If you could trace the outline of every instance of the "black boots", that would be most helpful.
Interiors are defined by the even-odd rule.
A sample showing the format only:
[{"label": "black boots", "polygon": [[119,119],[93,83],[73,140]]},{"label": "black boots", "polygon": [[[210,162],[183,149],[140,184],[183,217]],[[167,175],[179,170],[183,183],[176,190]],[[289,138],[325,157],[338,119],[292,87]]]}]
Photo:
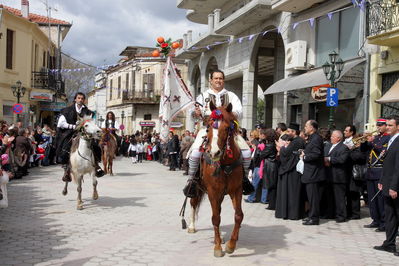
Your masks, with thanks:
[{"label": "black boots", "polygon": [[244,175],[243,178],[242,186],[243,188],[243,195],[249,195],[255,191],[254,187],[253,186],[247,176]]},{"label": "black boots", "polygon": [[96,164],[95,171],[95,176],[99,178],[105,175],[105,173],[98,164]]},{"label": "black boots", "polygon": [[71,170],[69,165],[65,166],[64,167],[64,174],[62,178],[62,181],[66,182],[70,182],[72,181],[71,176]]},{"label": "black boots", "polygon": [[199,194],[199,190],[198,179],[194,178],[189,178],[186,185],[183,189],[183,192],[186,197],[190,198],[194,198],[198,196]]}]

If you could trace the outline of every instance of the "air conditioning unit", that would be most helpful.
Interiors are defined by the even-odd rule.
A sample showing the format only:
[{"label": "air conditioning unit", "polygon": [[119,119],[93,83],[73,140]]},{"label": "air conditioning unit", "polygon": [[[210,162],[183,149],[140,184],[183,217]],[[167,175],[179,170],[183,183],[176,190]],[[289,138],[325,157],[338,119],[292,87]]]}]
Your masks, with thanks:
[{"label": "air conditioning unit", "polygon": [[306,65],[307,47],[307,42],[302,40],[298,40],[287,44],[286,54],[285,59],[285,64],[286,70],[303,70],[307,69]]}]

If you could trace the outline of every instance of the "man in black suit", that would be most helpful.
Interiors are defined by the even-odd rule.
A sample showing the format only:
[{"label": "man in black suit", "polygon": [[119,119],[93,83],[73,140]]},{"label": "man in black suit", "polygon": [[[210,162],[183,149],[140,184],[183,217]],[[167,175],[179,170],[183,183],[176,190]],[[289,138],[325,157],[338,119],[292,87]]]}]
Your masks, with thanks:
[{"label": "man in black suit", "polygon": [[305,133],[308,137],[308,141],[303,152],[302,152],[300,157],[304,160],[304,171],[301,180],[305,185],[307,195],[309,203],[309,211],[308,218],[302,223],[305,225],[319,225],[320,207],[320,182],[325,181],[323,153],[324,148],[323,145],[323,141],[321,137],[317,132],[318,128],[318,123],[313,120],[308,120],[305,125]]},{"label": "man in black suit", "polygon": [[[63,164],[64,172],[62,179],[65,182],[71,182],[71,172],[69,162],[70,151],[72,144],[72,139],[76,133],[75,129],[77,125],[78,117],[88,116],[93,115],[93,112],[88,109],[84,104],[86,97],[84,93],[78,92],[74,98],[74,104],[62,109],[60,117],[58,118],[57,127],[57,149],[56,147],[57,161],[58,163]],[[101,160],[101,149],[98,144],[98,143],[93,140],[91,146],[95,158],[96,174],[97,177],[100,177],[104,175],[104,171],[100,168],[98,164]]]},{"label": "man in black suit", "polygon": [[329,179],[332,181],[333,187],[335,204],[336,222],[339,223],[345,222],[346,218],[346,203],[345,199],[346,189],[346,185],[348,181],[348,178],[346,173],[347,163],[349,155],[349,150],[346,145],[343,144],[343,133],[339,130],[333,130],[331,137],[331,143],[328,143],[325,148],[325,154],[328,154],[325,158],[326,173]]},{"label": "man in black suit", "polygon": [[379,190],[381,190],[384,198],[385,218],[386,239],[381,246],[375,246],[374,249],[390,252],[399,257],[399,252],[396,251],[396,237],[398,232],[399,220],[399,200],[398,196],[399,188],[399,122],[399,116],[394,116],[387,119],[387,133],[392,137],[388,143],[386,154],[383,164],[383,173],[378,186]]}]

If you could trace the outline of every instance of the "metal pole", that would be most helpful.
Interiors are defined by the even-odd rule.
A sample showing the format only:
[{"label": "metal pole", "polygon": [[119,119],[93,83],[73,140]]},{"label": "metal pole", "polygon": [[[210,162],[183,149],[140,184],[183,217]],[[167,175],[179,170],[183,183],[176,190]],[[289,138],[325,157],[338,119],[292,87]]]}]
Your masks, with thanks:
[{"label": "metal pole", "polygon": [[[19,105],[20,101],[20,90],[21,89],[17,88],[17,102]],[[17,122],[21,121],[20,120],[20,115],[21,114],[17,113]]]},{"label": "metal pole", "polygon": [[[329,120],[329,129],[331,130],[335,128],[334,123],[334,115],[335,107],[331,106],[330,105]],[[331,86],[335,88],[336,87],[335,80],[335,74],[334,65],[333,68],[331,70],[331,74],[330,78]]]}]

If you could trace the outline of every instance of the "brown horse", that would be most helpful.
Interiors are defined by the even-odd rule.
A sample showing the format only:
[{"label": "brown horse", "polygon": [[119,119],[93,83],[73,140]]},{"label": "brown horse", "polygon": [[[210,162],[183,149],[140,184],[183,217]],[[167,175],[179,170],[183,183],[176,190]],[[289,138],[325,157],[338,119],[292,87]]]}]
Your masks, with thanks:
[{"label": "brown horse", "polygon": [[232,112],[232,105],[230,104],[226,107],[219,107],[217,111],[215,106],[211,104],[211,110],[218,113],[219,119],[210,121],[208,126],[207,141],[201,162],[200,179],[200,188],[198,197],[190,199],[192,211],[190,224],[188,230],[189,233],[195,233],[195,229],[194,220],[198,214],[198,210],[203,196],[206,191],[212,208],[212,222],[214,229],[214,257],[220,257],[225,256],[221,245],[222,241],[219,229],[221,219],[220,215],[222,202],[226,194],[230,195],[235,212],[235,225],[230,239],[226,244],[225,251],[230,254],[234,252],[238,238],[240,225],[243,219],[243,214],[241,206],[242,196],[242,185],[243,171],[241,153],[235,142],[235,137],[238,133],[238,126],[237,119]]},{"label": "brown horse", "polygon": [[113,164],[113,160],[115,157],[117,149],[117,142],[116,138],[109,129],[102,129],[103,131],[103,135],[100,142],[100,145],[102,149],[102,159],[105,173],[108,174],[113,175],[113,170],[112,168]]}]

